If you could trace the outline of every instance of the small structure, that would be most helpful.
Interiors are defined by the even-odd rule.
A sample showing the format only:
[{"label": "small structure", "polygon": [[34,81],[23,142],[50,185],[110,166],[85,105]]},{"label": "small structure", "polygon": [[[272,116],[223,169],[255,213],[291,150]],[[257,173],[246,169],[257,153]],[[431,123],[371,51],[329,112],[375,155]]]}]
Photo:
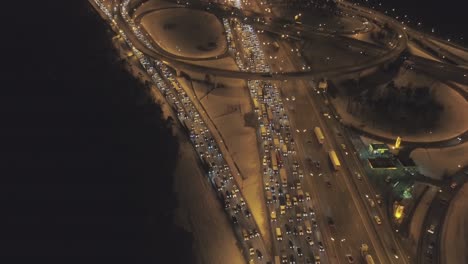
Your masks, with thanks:
[{"label": "small structure", "polygon": [[391,152],[386,144],[378,143],[370,143],[369,146],[368,150],[370,154],[375,155],[383,155],[388,154]]},{"label": "small structure", "polygon": [[380,158],[369,158],[368,161],[369,165],[371,169],[384,169],[388,170],[389,169],[393,169],[391,170],[397,169],[397,167],[393,159],[389,158],[384,158],[378,157]]}]

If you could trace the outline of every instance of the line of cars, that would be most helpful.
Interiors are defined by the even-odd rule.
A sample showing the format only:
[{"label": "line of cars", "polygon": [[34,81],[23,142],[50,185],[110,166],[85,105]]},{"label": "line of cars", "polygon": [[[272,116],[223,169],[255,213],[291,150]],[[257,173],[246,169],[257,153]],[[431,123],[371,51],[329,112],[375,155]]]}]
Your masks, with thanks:
[{"label": "line of cars", "polygon": [[[235,232],[238,236],[240,241],[247,241],[243,244],[245,248],[244,252],[249,252],[250,257],[253,249],[258,260],[262,261],[264,257],[262,251],[265,251],[265,247],[252,217],[250,210],[241,194],[237,185],[232,181],[233,179],[231,172],[211,133],[201,118],[196,108],[187,94],[177,81],[172,73],[163,63],[149,59],[136,49],[133,46],[123,33],[121,33],[139,60],[141,64],[151,76],[154,82],[166,99],[169,104],[177,114],[179,120],[185,129],[206,171],[208,176],[233,223]],[[144,42],[144,35],[140,32],[135,34]],[[126,11],[125,4],[122,8],[122,14]],[[134,31],[139,31],[139,27],[132,27]],[[127,14],[123,17],[129,18]]]},{"label": "line of cars", "polygon": [[[301,180],[305,175],[300,167],[296,156],[294,139],[292,138],[288,119],[277,87],[268,82],[250,80],[248,84],[249,90],[260,125],[259,136],[261,143],[264,187],[270,221],[276,240],[280,242],[277,246],[277,251],[280,255],[282,263],[320,263],[320,252],[325,252],[320,231],[317,224],[315,212],[310,202],[311,197],[309,193],[302,190]],[[255,32],[244,26],[238,26],[234,23],[225,23],[225,25],[231,25],[237,36],[241,38],[241,43],[235,46],[252,51],[254,55],[240,60],[242,64],[237,66],[241,69],[245,68],[265,70],[269,68],[264,59],[257,37],[253,37]],[[233,41],[235,37],[228,37],[228,42]],[[231,29],[227,29],[228,35],[232,34]],[[235,51],[234,47],[229,48]]]}]

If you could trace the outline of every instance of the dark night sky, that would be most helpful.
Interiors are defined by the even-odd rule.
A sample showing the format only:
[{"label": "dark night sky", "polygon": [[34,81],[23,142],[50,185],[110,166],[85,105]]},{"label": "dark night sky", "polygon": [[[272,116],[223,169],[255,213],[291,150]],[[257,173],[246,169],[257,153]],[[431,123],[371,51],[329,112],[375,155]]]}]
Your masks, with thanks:
[{"label": "dark night sky", "polygon": [[[177,205],[172,190],[172,175],[177,155],[177,142],[169,133],[160,117],[160,108],[150,102],[144,88],[123,70],[111,50],[110,39],[103,22],[92,10],[87,1],[32,1],[26,5],[15,1],[1,10],[12,10],[1,15],[2,33],[1,45],[2,53],[0,76],[1,89],[0,104],[0,263],[190,263],[190,235],[176,228],[172,222],[172,209]],[[172,254],[175,249],[179,254]]]}]

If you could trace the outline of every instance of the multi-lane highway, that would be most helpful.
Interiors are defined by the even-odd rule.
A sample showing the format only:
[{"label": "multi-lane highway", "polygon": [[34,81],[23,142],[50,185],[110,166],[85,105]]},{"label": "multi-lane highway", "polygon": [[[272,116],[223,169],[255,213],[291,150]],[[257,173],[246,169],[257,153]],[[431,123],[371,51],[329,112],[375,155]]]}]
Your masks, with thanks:
[{"label": "multi-lane highway", "polygon": [[[369,202],[376,199],[376,194],[364,175],[363,170],[345,130],[335,117],[326,94],[318,91],[316,83],[307,79],[353,73],[381,65],[396,58],[406,47],[406,33],[392,21],[379,14],[341,2],[342,7],[377,24],[389,23],[400,37],[396,47],[375,59],[356,66],[335,67],[329,70],[312,69],[302,70],[301,66],[307,64],[294,52],[287,51],[298,48],[282,42],[277,51],[264,51],[260,44],[262,36],[256,34],[256,28],[233,19],[223,19],[231,50],[239,51],[236,61],[241,71],[218,69],[193,64],[162,50],[149,40],[128,13],[129,0],[114,2],[115,15],[109,17],[124,38],[134,50],[141,62],[177,113],[188,134],[227,213],[231,219],[246,259],[256,263],[265,263],[279,260],[283,263],[346,263],[361,260],[359,247],[363,244],[368,244],[376,262],[383,263],[409,263],[407,256],[395,236],[385,211]],[[251,97],[259,121],[258,138],[263,170],[262,176],[273,240],[272,250],[265,244],[251,215],[250,210],[232,177],[232,173],[223,156],[228,154],[223,152],[195,101],[177,82],[167,66],[179,70],[189,70],[227,77],[247,79]],[[339,169],[331,165],[329,154],[334,149],[342,165]],[[287,32],[277,24],[264,25],[260,27],[278,33]],[[313,131],[315,127],[320,127],[324,135],[323,143],[318,141]],[[302,36],[315,33],[298,27],[287,30],[302,30]],[[257,8],[256,17],[263,12],[256,3],[253,8]],[[234,6],[241,10],[241,1],[235,1]],[[272,80],[288,80],[280,83]],[[455,69],[453,74],[460,75]],[[281,60],[281,67],[276,63]]]}]

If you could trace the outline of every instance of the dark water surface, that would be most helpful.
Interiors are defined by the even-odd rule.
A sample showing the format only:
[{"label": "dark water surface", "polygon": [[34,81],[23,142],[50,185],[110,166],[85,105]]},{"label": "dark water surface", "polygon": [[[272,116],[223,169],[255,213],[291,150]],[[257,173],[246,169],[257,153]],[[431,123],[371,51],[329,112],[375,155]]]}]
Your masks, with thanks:
[{"label": "dark water surface", "polygon": [[112,50],[108,29],[86,1],[10,1],[2,4],[2,36],[0,45],[2,53],[0,76],[1,89],[0,102],[0,263],[191,263],[191,236],[172,225],[172,211],[177,204],[172,190],[173,176],[178,145],[160,116],[160,108],[149,101],[145,88],[124,70]]}]

